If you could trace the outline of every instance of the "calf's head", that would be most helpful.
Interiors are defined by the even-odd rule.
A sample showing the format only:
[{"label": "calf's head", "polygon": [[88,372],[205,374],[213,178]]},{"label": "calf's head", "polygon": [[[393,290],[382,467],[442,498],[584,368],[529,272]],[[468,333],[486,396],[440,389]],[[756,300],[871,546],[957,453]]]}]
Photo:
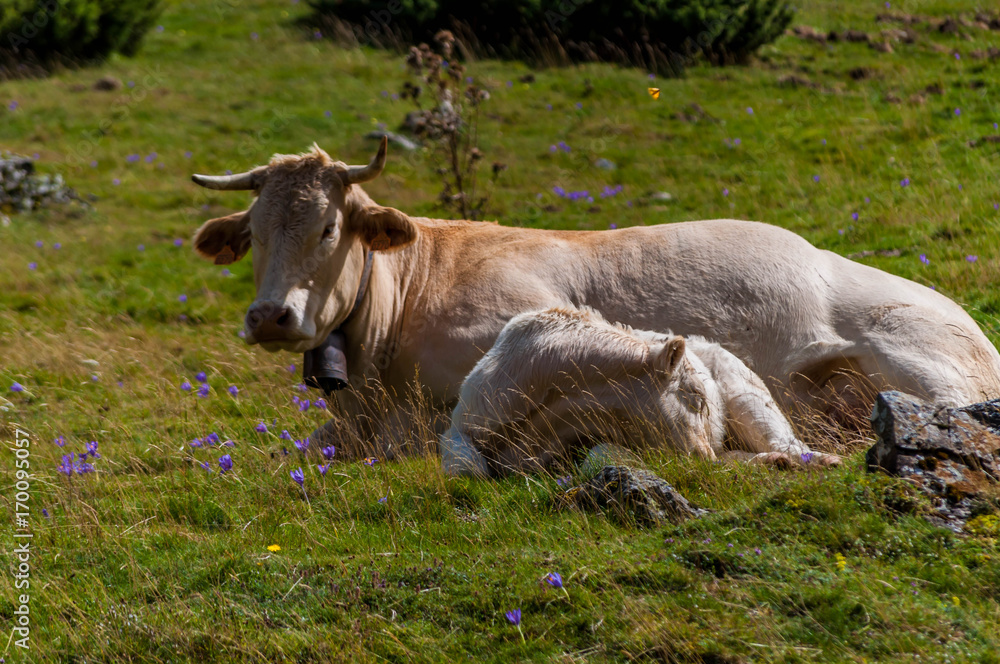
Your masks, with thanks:
[{"label": "calf's head", "polygon": [[677,335],[650,344],[650,354],[646,365],[649,388],[643,403],[644,416],[664,427],[674,446],[680,451],[708,458],[714,458],[713,447],[717,444],[724,428],[721,419],[723,415],[716,407],[721,401],[717,385],[705,367],[694,354],[686,352],[685,340]]},{"label": "calf's head", "polygon": [[252,190],[257,196],[248,210],[205,222],[194,234],[194,251],[219,265],[238,261],[252,249],[256,297],[244,317],[247,343],[259,343],[268,351],[283,350],[302,352],[317,346],[348,317],[359,289],[367,250],[394,251],[415,241],[418,229],[406,215],[394,209],[376,205],[357,185],[378,177],[386,162],[387,143],[384,138],[375,158],[366,166],[350,166],[332,159],[317,146],[303,155],[276,155],[268,164],[245,173],[223,176],[192,175],[195,183],[216,190]]}]

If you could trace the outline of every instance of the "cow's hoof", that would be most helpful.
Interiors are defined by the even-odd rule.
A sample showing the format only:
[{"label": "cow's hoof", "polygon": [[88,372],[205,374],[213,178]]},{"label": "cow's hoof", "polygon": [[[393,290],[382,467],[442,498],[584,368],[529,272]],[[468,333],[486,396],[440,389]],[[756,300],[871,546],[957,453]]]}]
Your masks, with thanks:
[{"label": "cow's hoof", "polygon": [[822,467],[838,467],[842,464],[842,459],[840,456],[832,454],[823,454],[817,453],[812,462]]},{"label": "cow's hoof", "polygon": [[792,468],[794,464],[791,458],[787,453],[777,452],[755,454],[749,462],[753,464],[758,464],[767,466],[782,470],[787,470]]}]

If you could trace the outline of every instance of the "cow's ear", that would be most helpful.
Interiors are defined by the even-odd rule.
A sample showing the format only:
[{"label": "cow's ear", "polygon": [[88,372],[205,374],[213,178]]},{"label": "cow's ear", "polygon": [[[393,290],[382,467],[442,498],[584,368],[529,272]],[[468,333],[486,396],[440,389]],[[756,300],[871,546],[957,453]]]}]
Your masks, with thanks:
[{"label": "cow's ear", "polygon": [[686,346],[684,338],[680,336],[674,336],[667,341],[662,348],[653,359],[653,365],[655,370],[670,375],[674,373],[684,357]]},{"label": "cow's ear", "polygon": [[358,233],[366,246],[373,250],[390,251],[402,248],[414,242],[417,236],[417,228],[411,219],[405,214],[393,208],[375,205],[371,206],[360,207],[351,214],[349,222],[350,229]]},{"label": "cow's ear", "polygon": [[208,260],[213,260],[217,265],[229,264],[239,260],[249,251],[251,244],[251,237],[248,211],[242,211],[224,217],[208,220],[196,231],[193,241],[194,248],[197,253]]}]

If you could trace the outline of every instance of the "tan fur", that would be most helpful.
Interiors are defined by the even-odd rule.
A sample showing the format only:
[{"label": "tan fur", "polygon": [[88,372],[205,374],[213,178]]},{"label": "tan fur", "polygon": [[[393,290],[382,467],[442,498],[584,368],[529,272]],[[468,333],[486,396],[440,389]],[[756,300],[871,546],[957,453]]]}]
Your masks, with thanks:
[{"label": "tan fur", "polygon": [[[896,388],[947,403],[970,402],[1000,396],[1000,355],[962,308],[941,294],[914,283],[818,249],[790,231],[756,222],[728,220],[699,221],[605,231],[553,231],[507,227],[495,224],[411,218],[394,211],[412,225],[412,242],[375,256],[369,289],[358,312],[346,327],[349,367],[354,389],[337,395],[347,413],[357,412],[369,378],[400,395],[417,378],[442,407],[455,403],[462,380],[492,345],[506,322],[519,313],[553,307],[588,305],[609,319],[643,329],[703,336],[722,345],[760,376],[783,405],[800,404],[834,412],[842,402],[870,408],[870,389]],[[287,339],[263,344],[269,350],[304,351],[321,343],[345,319],[357,292],[367,244],[378,226],[368,226],[363,210],[376,205],[358,185],[344,187],[336,173],[347,167],[318,150],[300,157],[275,157],[246,219],[252,232],[257,305],[285,305],[292,314]],[[331,239],[320,240],[325,228]]]}]

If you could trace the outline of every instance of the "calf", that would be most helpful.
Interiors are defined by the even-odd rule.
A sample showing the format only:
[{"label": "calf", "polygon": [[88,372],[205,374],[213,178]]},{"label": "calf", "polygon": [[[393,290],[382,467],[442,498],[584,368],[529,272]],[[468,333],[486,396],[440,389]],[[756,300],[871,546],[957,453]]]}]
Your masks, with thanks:
[{"label": "calf", "polygon": [[833,455],[814,454],[796,436],[760,378],[731,353],[706,339],[635,330],[608,322],[592,309],[555,308],[517,315],[506,324],[495,343],[463,382],[449,429],[441,438],[440,447],[444,469],[449,474],[487,475],[543,468],[592,438],[620,438],[624,432],[649,444],[664,438],[677,450],[712,460],[727,453],[728,440],[754,461],[783,465],[815,457],[817,463],[836,464],[839,460]]}]

